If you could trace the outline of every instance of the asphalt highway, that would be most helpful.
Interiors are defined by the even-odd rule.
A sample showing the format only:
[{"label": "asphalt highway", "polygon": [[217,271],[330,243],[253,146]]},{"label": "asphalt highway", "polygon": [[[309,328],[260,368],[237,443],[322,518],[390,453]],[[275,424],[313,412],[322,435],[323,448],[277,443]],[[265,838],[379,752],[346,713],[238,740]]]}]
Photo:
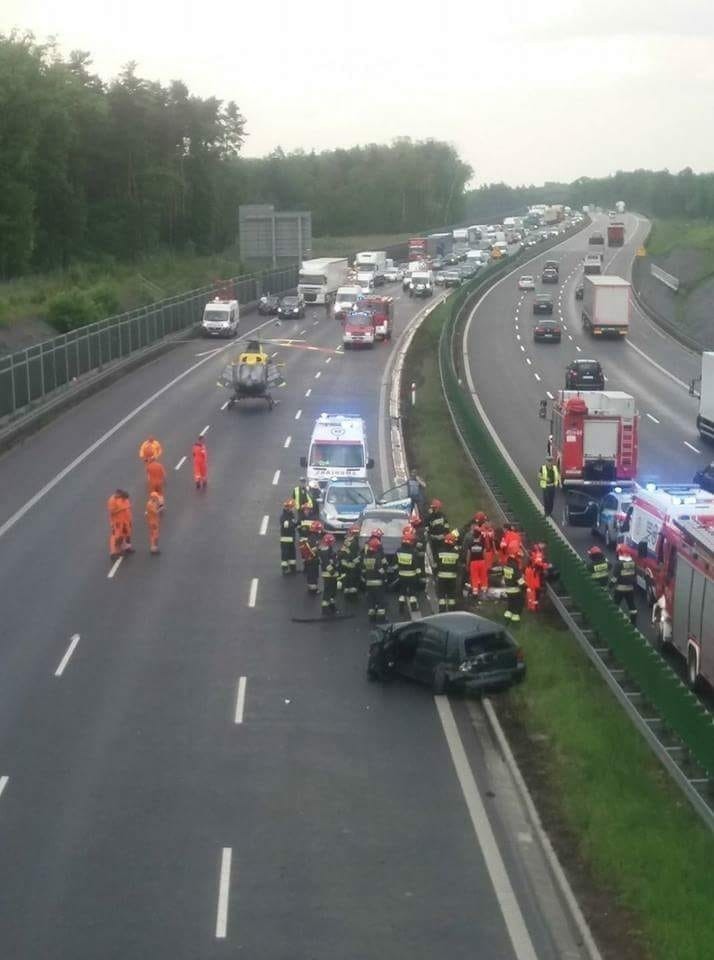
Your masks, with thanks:
[{"label": "asphalt highway", "polygon": [[[272,413],[262,403],[230,409],[216,381],[235,344],[190,340],[95,395],[0,459],[0,594],[2,601],[0,660],[0,954],[9,960],[176,960],[233,956],[272,958],[487,958],[527,960],[580,955],[524,821],[519,827],[518,805],[498,775],[499,755],[465,706],[403,683],[383,689],[364,680],[368,633],[365,611],[334,623],[298,624],[291,617],[320,615],[299,577],[285,581],[280,574],[276,522],[281,503],[298,477],[313,421],[324,410],[357,412],[366,417],[373,455],[378,458],[379,388],[392,347],[339,354],[340,327],[319,308],[301,322],[263,323],[262,336],[296,337],[317,350],[275,348],[287,382]],[[161,440],[168,477],[160,557],[150,557],[142,512],[147,494],[137,447],[150,433]],[[117,486],[133,495],[136,555],[110,565],[105,500]],[[204,493],[193,489],[190,446],[201,432],[209,449],[209,487]],[[420,308],[394,288],[397,335]],[[377,492],[389,482],[389,465],[377,462],[372,482]],[[241,320],[241,336],[264,321],[250,314]]]}]

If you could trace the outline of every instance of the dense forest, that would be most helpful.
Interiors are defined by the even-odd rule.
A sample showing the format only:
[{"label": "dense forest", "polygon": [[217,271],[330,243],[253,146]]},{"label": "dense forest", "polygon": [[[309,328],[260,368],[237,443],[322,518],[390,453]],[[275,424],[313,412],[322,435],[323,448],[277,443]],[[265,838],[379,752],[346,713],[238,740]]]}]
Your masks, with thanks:
[{"label": "dense forest", "polygon": [[196,97],[178,80],[166,86],[140,77],[134,64],[128,64],[117,78],[106,84],[92,70],[89,53],[77,51],[64,58],[53,43],[38,44],[31,35],[0,35],[0,275],[4,279],[36,270],[63,268],[77,259],[135,260],[160,248],[209,254],[224,249],[236,240],[238,204],[270,201],[280,208],[312,209],[314,235],[414,230],[460,218],[464,187],[473,172],[447,143],[398,140],[389,146],[373,145],[315,153],[275,151],[263,159],[244,159],[238,155],[245,139],[245,121],[236,103]]}]

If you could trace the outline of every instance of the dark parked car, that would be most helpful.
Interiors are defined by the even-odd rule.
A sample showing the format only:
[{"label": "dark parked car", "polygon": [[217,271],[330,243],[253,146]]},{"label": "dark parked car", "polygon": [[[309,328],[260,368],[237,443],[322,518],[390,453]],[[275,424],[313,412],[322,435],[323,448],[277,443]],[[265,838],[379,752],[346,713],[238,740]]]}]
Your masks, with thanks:
[{"label": "dark parked car", "polygon": [[523,651],[501,625],[474,614],[463,612],[449,612],[426,617],[416,622],[398,623],[377,628],[371,635],[367,671],[370,680],[386,680],[396,674],[424,683],[436,694],[458,691],[470,692],[497,687],[505,687],[524,678],[526,669]]},{"label": "dark parked car", "polygon": [[572,390],[604,390],[605,383],[603,370],[599,362],[595,360],[579,359],[571,362],[566,369],[565,388]]},{"label": "dark parked car", "polygon": [[462,281],[462,276],[458,269],[451,269],[443,272],[443,283],[444,287],[457,287],[461,285]]},{"label": "dark parked car", "polygon": [[533,305],[533,314],[539,314],[543,313],[548,314],[553,314],[553,296],[546,294],[539,294],[534,298]]},{"label": "dark parked car", "polygon": [[560,342],[562,333],[560,322],[555,319],[545,319],[540,321],[534,326],[533,333],[534,342]]},{"label": "dark parked car", "polygon": [[604,238],[603,234],[599,233],[595,233],[590,235],[589,240],[589,245],[604,245]]},{"label": "dark parked car", "polygon": [[543,270],[554,270],[559,275],[559,261],[550,259],[545,261],[543,266]]},{"label": "dark parked car", "polygon": [[433,272],[444,270],[445,262],[443,258],[434,258],[431,262],[431,268]]},{"label": "dark parked car", "polygon": [[277,312],[279,317],[287,319],[290,318],[300,319],[305,317],[305,304],[302,295],[296,296],[286,296],[282,298]]},{"label": "dark parked car", "polygon": [[714,494],[714,461],[696,473],[693,479],[693,482],[703,489]]},{"label": "dark parked car", "polygon": [[541,279],[543,283],[558,283],[559,277],[558,271],[551,268],[545,268],[542,272]]},{"label": "dark parked car", "polygon": [[575,300],[582,300],[584,296],[584,284],[581,283],[576,286],[575,293]]},{"label": "dark parked car", "polygon": [[258,313],[265,316],[266,315],[271,316],[277,314],[280,302],[280,297],[272,294],[266,294],[259,299],[258,306]]}]

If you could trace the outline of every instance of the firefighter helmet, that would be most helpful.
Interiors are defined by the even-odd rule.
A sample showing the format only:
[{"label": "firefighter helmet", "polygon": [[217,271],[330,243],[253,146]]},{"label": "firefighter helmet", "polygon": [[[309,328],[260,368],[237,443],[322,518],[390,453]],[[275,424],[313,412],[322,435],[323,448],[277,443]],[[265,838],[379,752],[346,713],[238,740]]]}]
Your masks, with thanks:
[{"label": "firefighter helmet", "polygon": [[335,536],[331,533],[326,533],[323,538],[322,541],[324,545],[330,546],[334,545],[335,541]]},{"label": "firefighter helmet", "polygon": [[295,500],[291,498],[290,498],[285,501],[283,505],[285,509],[289,510],[293,510],[295,507]]},{"label": "firefighter helmet", "polygon": [[360,527],[359,524],[353,524],[349,527],[348,531],[348,535],[358,535],[360,531]]},{"label": "firefighter helmet", "polygon": [[315,533],[322,533],[323,529],[323,524],[318,520],[313,520],[310,526],[310,532]]},{"label": "firefighter helmet", "polygon": [[601,547],[596,544],[589,548],[587,552],[588,556],[592,558],[602,556],[602,551]]},{"label": "firefighter helmet", "polygon": [[381,543],[379,539],[375,537],[371,537],[368,542],[367,547],[370,553],[377,553],[381,546]]},{"label": "firefighter helmet", "polygon": [[438,511],[442,509],[442,502],[436,498],[431,501],[430,505],[430,509],[434,511]]},{"label": "firefighter helmet", "polygon": [[380,528],[376,528],[376,529],[372,531],[371,537],[376,539],[380,541],[384,535],[384,531]]},{"label": "firefighter helmet", "polygon": [[478,511],[473,515],[473,520],[475,524],[479,525],[483,523],[487,520],[487,515],[482,511]]},{"label": "firefighter helmet", "polygon": [[414,543],[415,539],[415,532],[411,526],[406,526],[402,532],[402,541],[406,543]]}]

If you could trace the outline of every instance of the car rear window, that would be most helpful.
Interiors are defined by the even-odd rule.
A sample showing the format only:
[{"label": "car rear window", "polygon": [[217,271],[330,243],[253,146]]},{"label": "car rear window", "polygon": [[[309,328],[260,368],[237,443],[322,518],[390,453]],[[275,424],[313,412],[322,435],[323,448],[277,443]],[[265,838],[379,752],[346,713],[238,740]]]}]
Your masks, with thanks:
[{"label": "car rear window", "polygon": [[599,364],[594,362],[584,362],[579,364],[576,370],[582,375],[592,375],[594,376],[599,374]]},{"label": "car rear window", "polygon": [[478,634],[471,637],[466,637],[464,643],[465,655],[469,658],[475,657],[483,653],[492,652],[497,652],[511,649],[512,644],[508,637],[502,632],[495,633]]}]

